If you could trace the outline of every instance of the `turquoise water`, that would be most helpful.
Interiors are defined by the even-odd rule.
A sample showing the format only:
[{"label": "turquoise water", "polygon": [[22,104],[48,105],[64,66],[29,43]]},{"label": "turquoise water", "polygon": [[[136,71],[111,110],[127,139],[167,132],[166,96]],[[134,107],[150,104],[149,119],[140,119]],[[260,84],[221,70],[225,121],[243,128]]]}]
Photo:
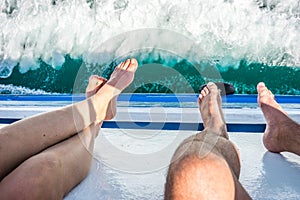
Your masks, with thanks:
[{"label": "turquoise water", "polygon": [[[210,80],[215,81],[224,81],[233,84],[236,88],[238,94],[256,94],[256,84],[263,80],[275,94],[300,95],[300,69],[296,67],[269,66],[259,63],[254,63],[248,64],[245,60],[241,60],[237,68],[228,68],[225,70],[220,66],[216,65],[214,70],[219,70],[221,78],[209,78],[204,75],[213,68],[210,65],[205,68],[197,69],[187,61],[175,62],[173,66],[165,66],[163,60],[151,60],[150,63],[147,60],[139,61],[140,65],[134,83],[126,90],[129,92],[146,93],[150,92],[157,93],[173,93],[198,92],[199,86]],[[4,79],[0,79],[0,84],[6,85],[11,84],[17,86],[21,86],[32,89],[40,89],[46,92],[53,93],[77,93],[84,92],[88,77],[93,74],[99,74],[108,79],[111,72],[114,68],[113,64],[102,69],[98,66],[88,68],[83,66],[83,61],[80,59],[72,59],[67,56],[66,61],[60,70],[56,70],[45,63],[41,63],[41,67],[35,70],[29,71],[23,74],[19,72],[18,67],[16,67],[10,77]],[[74,89],[74,85],[76,78],[78,71],[83,83],[81,86]],[[14,91],[2,89],[1,94],[13,93]],[[176,73],[169,73],[168,68],[174,69]],[[186,83],[190,88],[187,88]]]},{"label": "turquoise water", "polygon": [[223,0],[209,1],[200,1],[196,0],[184,1],[177,0],[169,1],[150,0],[141,4],[138,0],[113,0],[109,1],[87,0],[57,0],[53,1],[21,0],[9,0],[0,3],[0,94],[82,93],[87,84],[88,77],[94,73],[108,78],[114,67],[121,61],[128,57],[136,57],[140,64],[134,83],[124,92],[163,93],[190,93],[197,92],[200,85],[210,81],[223,81],[234,84],[239,94],[251,94],[256,93],[255,85],[263,80],[275,94],[300,95],[300,6],[299,1],[290,0],[246,1]]}]

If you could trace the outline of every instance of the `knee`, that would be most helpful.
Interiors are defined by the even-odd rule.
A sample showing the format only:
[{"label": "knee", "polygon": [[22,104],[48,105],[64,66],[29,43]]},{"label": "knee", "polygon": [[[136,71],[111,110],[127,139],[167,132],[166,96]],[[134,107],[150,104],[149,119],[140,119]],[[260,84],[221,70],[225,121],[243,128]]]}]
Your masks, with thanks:
[{"label": "knee", "polygon": [[210,154],[204,158],[200,159],[196,156],[187,156],[179,161],[171,164],[169,170],[165,190],[165,199],[234,199],[234,181],[230,170],[225,160],[221,160],[214,155]]},{"label": "knee", "polygon": [[5,193],[2,194],[10,199],[63,199],[63,194],[59,191],[60,184],[59,180],[55,180],[51,177],[62,172],[61,168],[61,164],[59,159],[55,154],[50,154],[42,153],[27,160],[19,167],[6,178],[1,186]]},{"label": "knee", "polygon": [[37,176],[35,177],[44,177],[48,175],[49,174],[54,174],[52,173],[58,174],[56,173],[61,173],[62,168],[62,164],[61,161],[57,155],[53,153],[42,153],[29,159],[26,167],[30,168],[32,172]]},{"label": "knee", "polygon": [[[38,156],[34,157],[33,157],[27,167],[30,169],[26,170],[32,175],[26,179],[30,182],[27,184],[36,189],[34,190],[37,192],[43,194],[47,197],[50,197],[46,199],[56,199],[58,194],[59,196],[60,194],[60,190],[58,189],[62,187],[62,183],[59,179],[55,179],[52,177],[63,177],[63,170],[61,161],[57,155],[52,153],[43,153]],[[54,190],[49,190],[49,188],[56,188],[55,192]],[[35,188],[39,188],[38,190]]]}]

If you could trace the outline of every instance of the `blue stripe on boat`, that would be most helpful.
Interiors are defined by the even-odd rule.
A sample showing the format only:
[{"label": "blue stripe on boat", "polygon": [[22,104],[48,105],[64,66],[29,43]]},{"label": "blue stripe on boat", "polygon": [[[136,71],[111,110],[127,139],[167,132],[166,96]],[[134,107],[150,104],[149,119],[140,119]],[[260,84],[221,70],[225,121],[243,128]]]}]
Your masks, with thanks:
[{"label": "blue stripe on boat", "polygon": [[[197,94],[122,94],[118,97],[118,101],[144,102],[196,102]],[[84,99],[86,97],[83,95],[0,95],[0,101],[79,101]],[[257,103],[257,95],[229,95],[223,98],[223,102],[234,103]],[[278,103],[300,103],[300,96],[296,96],[278,95],[276,99]]]},{"label": "blue stripe on boat", "polygon": [[[182,130],[199,131],[203,130],[203,123],[189,123],[167,122],[130,122],[110,121],[105,121],[102,126],[102,128],[110,128],[131,129],[141,129],[162,130]],[[237,124],[229,123],[228,122],[227,127],[228,132],[246,132],[259,133],[264,132],[266,125],[264,124]],[[0,124],[10,124],[15,122],[21,119],[18,119],[0,118]]]}]

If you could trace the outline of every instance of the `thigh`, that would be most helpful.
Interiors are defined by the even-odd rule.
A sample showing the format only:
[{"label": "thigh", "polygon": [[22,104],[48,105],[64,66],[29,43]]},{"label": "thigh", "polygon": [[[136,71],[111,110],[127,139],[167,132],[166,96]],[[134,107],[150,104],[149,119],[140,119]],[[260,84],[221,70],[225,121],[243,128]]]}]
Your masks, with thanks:
[{"label": "thigh", "polygon": [[2,180],[0,184],[0,199],[33,199],[31,200],[40,199],[62,199],[63,195],[61,191],[62,191],[62,182],[52,177],[61,177],[62,173],[60,160],[55,154],[43,152],[30,158],[25,161]]},{"label": "thigh", "polygon": [[60,199],[85,178],[89,171],[92,159],[92,151],[94,136],[99,129],[96,127],[92,127],[86,129],[82,132],[62,142],[57,144],[30,158],[25,161],[1,181],[0,186],[0,199]]}]

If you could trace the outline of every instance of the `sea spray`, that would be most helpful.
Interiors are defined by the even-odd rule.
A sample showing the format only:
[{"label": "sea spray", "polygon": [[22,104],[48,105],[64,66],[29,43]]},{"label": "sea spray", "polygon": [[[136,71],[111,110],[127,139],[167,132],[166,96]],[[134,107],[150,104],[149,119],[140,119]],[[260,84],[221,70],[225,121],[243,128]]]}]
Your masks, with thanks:
[{"label": "sea spray", "polygon": [[[270,0],[266,1],[226,1],[222,0],[210,1],[178,1],[150,0],[141,2],[136,0],[118,0],[114,1],[80,0],[6,0],[1,2],[0,23],[0,83],[19,85],[35,89],[42,89],[48,92],[70,93],[78,70],[83,64],[86,68],[87,74],[99,72],[99,68],[107,69],[107,66],[114,67],[114,60],[123,55],[131,53],[122,50],[125,44],[121,40],[118,46],[112,47],[108,45],[101,49],[102,45],[121,35],[128,35],[148,28],[171,31],[194,42],[193,51],[188,51],[183,55],[169,57],[164,53],[171,50],[176,54],[184,49],[182,39],[172,43],[164,49],[156,49],[155,53],[150,52],[155,49],[157,45],[145,46],[145,37],[135,37],[132,43],[139,54],[135,54],[139,59],[140,64],[153,62],[171,67],[180,66],[187,70],[192,69],[183,63],[184,59],[193,64],[200,63],[205,59],[214,62],[225,80],[233,83],[243,88],[237,91],[241,93],[255,93],[254,87],[257,81],[264,80],[273,84],[276,91],[283,94],[299,94],[299,72],[300,60],[299,1]],[[190,79],[195,85],[205,82],[209,78],[201,76]],[[153,42],[168,41],[168,37],[164,38],[157,36]],[[181,69],[180,73],[188,74],[191,78],[193,73]],[[272,73],[282,75],[275,77],[280,80],[272,81],[274,77]],[[145,49],[150,47],[148,54]],[[163,92],[158,89],[153,91]],[[269,69],[267,73],[263,69]]]}]

